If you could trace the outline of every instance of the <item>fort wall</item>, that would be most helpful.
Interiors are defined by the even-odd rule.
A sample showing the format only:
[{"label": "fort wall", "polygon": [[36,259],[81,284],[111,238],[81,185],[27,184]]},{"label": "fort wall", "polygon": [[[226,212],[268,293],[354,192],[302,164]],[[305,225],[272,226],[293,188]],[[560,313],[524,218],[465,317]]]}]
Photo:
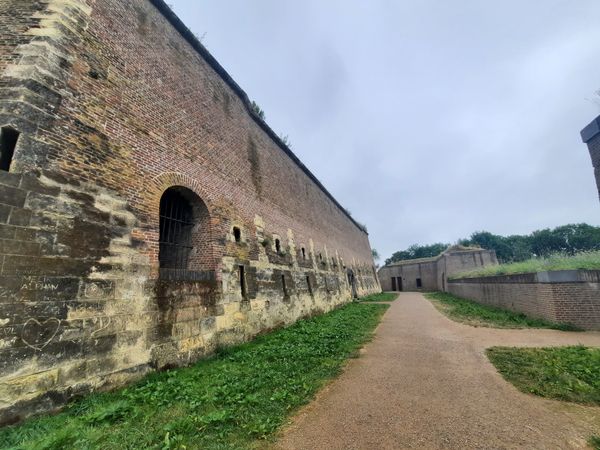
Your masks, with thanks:
[{"label": "fort wall", "polygon": [[[261,332],[292,323],[299,318],[328,311],[349,301],[354,290],[359,296],[380,291],[367,234],[250,107],[247,96],[160,0],[52,0],[27,2],[8,0],[0,6],[2,37],[0,45],[0,124],[5,147],[7,136],[18,136],[8,169],[0,171],[0,423],[11,423],[32,414],[58,408],[75,395],[128,383],[151,370],[188,364],[224,345],[245,341]],[[164,214],[161,204],[169,190],[191,205],[190,243],[184,268],[164,268]]]}]

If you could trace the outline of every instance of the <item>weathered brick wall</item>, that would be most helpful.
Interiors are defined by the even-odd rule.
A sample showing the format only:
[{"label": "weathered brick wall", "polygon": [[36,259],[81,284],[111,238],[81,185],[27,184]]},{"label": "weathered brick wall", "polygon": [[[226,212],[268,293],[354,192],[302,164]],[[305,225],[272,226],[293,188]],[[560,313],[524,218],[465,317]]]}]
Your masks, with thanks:
[{"label": "weathered brick wall", "polygon": [[584,329],[600,330],[600,271],[563,271],[561,272],[551,272],[453,280],[448,283],[449,290],[452,294],[488,305],[523,313],[532,317],[540,318],[559,323],[573,324]]},{"label": "weathered brick wall", "polygon": [[[467,251],[450,248],[437,257],[413,261],[409,260],[401,263],[382,267],[379,271],[379,278],[383,290],[388,291],[393,290],[392,278],[402,278],[402,291],[414,291],[418,290],[429,291],[446,290],[447,277],[461,272],[475,269],[481,267],[498,264],[495,252],[481,249]],[[422,288],[417,288],[417,278],[421,278]],[[398,281],[396,281],[397,290],[399,290]]]},{"label": "weathered brick wall", "polygon": [[[41,2],[3,2],[0,22],[12,25],[2,29],[0,88],[0,127],[9,126],[21,133],[9,173],[0,172],[0,424],[60,406],[74,394],[125,383],[153,369],[189,363],[223,345],[244,341],[260,332],[290,323],[304,316],[327,311],[348,301],[351,293],[348,271],[352,270],[358,295],[380,291],[367,236],[294,156],[250,110],[246,96],[209,55],[181,34],[185,32],[157,0],[49,0]],[[159,203],[164,192],[175,185],[198,197],[199,221],[194,228],[191,267],[199,276],[195,279],[167,280],[159,275]],[[240,282],[240,265],[245,271],[245,293]],[[241,231],[237,242],[234,227]]]}]

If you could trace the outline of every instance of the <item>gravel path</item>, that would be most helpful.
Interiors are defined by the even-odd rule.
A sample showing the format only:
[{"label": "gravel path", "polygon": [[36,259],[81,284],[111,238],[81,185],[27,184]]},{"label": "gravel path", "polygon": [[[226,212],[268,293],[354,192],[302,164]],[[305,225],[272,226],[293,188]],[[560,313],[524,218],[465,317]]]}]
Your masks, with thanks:
[{"label": "gravel path", "polygon": [[417,293],[402,293],[385,315],[373,341],[363,349],[361,357],[350,362],[343,374],[320,393],[317,399],[297,414],[290,426],[285,429],[276,445],[279,449],[369,449],[553,449],[586,448],[586,441],[593,432],[600,434],[600,408],[549,400],[521,393],[501,378],[484,354],[485,348],[496,345],[519,346],[585,345],[600,346],[600,333],[570,333],[551,330],[509,330],[471,327],[451,321],[437,311],[430,302]]}]

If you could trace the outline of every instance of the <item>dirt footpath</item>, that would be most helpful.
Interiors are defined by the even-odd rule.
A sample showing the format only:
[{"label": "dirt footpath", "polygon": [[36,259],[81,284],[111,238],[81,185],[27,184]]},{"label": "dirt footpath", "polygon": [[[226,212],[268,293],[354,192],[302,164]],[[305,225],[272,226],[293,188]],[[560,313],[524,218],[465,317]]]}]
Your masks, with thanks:
[{"label": "dirt footpath", "polygon": [[417,293],[402,293],[386,314],[374,339],[363,351],[362,357],[350,362],[343,375],[321,392],[316,400],[301,411],[281,436],[277,448],[314,450],[329,449],[554,449],[586,448],[586,441],[594,432],[600,435],[600,408],[583,406],[544,399],[521,393],[501,378],[484,354],[485,348],[496,345],[519,346],[585,345],[600,346],[600,333],[570,333],[551,330],[508,330],[472,327],[451,321],[436,310],[430,302]]}]

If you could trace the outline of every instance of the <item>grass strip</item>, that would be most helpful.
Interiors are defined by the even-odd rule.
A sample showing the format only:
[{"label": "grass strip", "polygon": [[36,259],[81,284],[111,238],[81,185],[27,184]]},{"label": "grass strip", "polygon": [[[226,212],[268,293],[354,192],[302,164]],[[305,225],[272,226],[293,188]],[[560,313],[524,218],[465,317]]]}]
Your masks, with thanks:
[{"label": "grass strip", "polygon": [[364,302],[389,302],[393,301],[397,299],[398,295],[397,293],[384,292],[376,294],[372,294],[368,296],[360,298],[359,301]]},{"label": "grass strip", "polygon": [[589,445],[595,450],[600,450],[600,436],[592,436],[589,440]]},{"label": "grass strip", "polygon": [[0,430],[0,448],[33,449],[142,449],[235,449],[264,447],[264,440],[270,438],[294,411],[311,400],[319,389],[329,380],[339,374],[347,359],[358,355],[358,351],[371,337],[388,305],[354,303],[324,315],[300,321],[289,327],[260,337],[252,342],[220,351],[211,359],[201,361],[191,367],[151,374],[138,384],[110,393],[94,394],[69,406],[60,414],[33,419],[21,425]]},{"label": "grass strip", "polygon": [[469,300],[458,297],[448,293],[438,292],[424,294],[434,305],[441,312],[451,319],[460,322],[475,326],[499,328],[545,328],[566,331],[580,331],[576,326],[565,324],[559,324],[540,319],[528,317],[524,314],[480,304]]},{"label": "grass strip", "polygon": [[582,346],[572,346],[571,347],[529,348],[494,347],[486,350],[487,356],[504,378],[523,392],[549,398],[574,402],[591,405],[600,405],[600,348],[589,348]]},{"label": "grass strip", "polygon": [[573,255],[556,254],[542,258],[535,258],[520,262],[511,263],[485,267],[471,271],[464,272],[451,276],[450,279],[454,279],[480,277],[515,274],[530,273],[561,270],[600,270],[600,251],[591,251],[587,252],[583,252]]}]

